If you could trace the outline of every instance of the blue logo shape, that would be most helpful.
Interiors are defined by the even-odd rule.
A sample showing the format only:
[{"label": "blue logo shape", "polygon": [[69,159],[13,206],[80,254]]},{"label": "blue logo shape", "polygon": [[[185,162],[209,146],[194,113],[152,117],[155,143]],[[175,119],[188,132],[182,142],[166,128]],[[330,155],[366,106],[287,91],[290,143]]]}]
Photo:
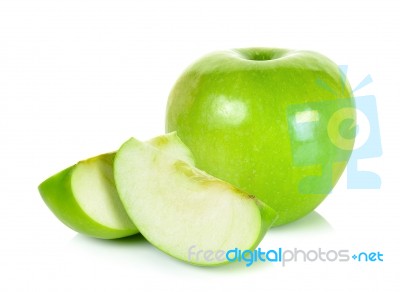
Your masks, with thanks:
[{"label": "blue logo shape", "polygon": [[353,152],[347,166],[347,187],[350,189],[379,189],[381,186],[381,178],[377,173],[370,171],[364,171],[358,170],[358,160],[379,157],[382,155],[382,150],[376,103],[375,97],[371,95],[366,96],[355,97],[358,117],[363,114],[368,125],[364,125],[364,127],[369,127],[369,133],[363,144],[353,150]]},{"label": "blue logo shape", "polygon": [[[342,98],[315,102],[290,105],[287,110],[287,114],[292,152],[293,166],[302,167],[319,166],[320,172],[316,175],[309,175],[301,179],[299,183],[299,193],[304,194],[328,194],[332,188],[333,172],[334,163],[347,162],[347,189],[379,189],[381,185],[381,177],[373,171],[358,170],[358,164],[359,160],[382,156],[382,150],[377,109],[375,95],[354,96],[356,108],[352,105],[348,98]],[[354,93],[372,82],[371,76],[367,75],[352,91]],[[336,95],[337,93],[321,80],[317,80],[317,85]],[[341,66],[342,80],[342,88],[345,89],[347,66]],[[357,125],[354,120],[355,112],[357,116]],[[335,155],[326,155],[327,152]],[[354,140],[356,141],[353,149]]]}]

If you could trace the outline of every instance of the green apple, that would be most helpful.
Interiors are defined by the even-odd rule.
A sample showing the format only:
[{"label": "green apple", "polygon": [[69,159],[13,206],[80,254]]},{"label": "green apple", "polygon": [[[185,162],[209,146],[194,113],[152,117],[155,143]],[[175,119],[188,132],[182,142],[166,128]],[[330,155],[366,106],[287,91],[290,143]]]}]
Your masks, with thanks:
[{"label": "green apple", "polygon": [[308,51],[293,51],[284,49],[248,48],[216,52],[207,55],[190,66],[177,81],[170,94],[167,106],[166,132],[175,131],[193,153],[197,167],[243,190],[256,196],[278,212],[279,218],[274,225],[281,225],[303,217],[317,207],[330,192],[341,175],[350,156],[355,138],[355,105],[350,85],[336,64],[323,55]]},{"label": "green apple", "polygon": [[207,174],[192,165],[150,145],[131,138],[118,150],[114,164],[114,171],[116,186],[122,202],[129,216],[146,239],[155,246],[166,253],[181,260],[197,265],[214,265],[226,263],[227,259],[223,256],[223,252],[236,248],[244,250],[255,248],[262,239],[268,229],[276,218],[276,212],[254,197],[243,192],[229,184]]},{"label": "green apple", "polygon": [[[139,232],[126,213],[122,205],[116,190],[114,180],[113,166],[115,153],[108,153],[87,160],[81,161],[75,165],[70,167],[51,177],[45,181],[39,186],[39,190],[44,201],[54,214],[66,225],[78,232],[94,237],[108,239],[117,238],[132,235]],[[184,147],[175,133],[155,138],[147,142],[172,156],[175,156],[193,165],[193,160],[190,151]]]}]

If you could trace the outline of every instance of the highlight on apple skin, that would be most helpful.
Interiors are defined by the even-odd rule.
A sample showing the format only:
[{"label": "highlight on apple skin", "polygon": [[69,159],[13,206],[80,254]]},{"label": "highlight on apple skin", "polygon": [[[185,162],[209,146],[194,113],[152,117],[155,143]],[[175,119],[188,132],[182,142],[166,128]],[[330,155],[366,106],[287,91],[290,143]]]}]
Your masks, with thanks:
[{"label": "highlight on apple skin", "polygon": [[336,64],[326,57],[316,52],[265,48],[247,48],[215,52],[204,56],[186,69],[173,87],[169,96],[166,112],[166,132],[177,131],[178,135],[193,153],[197,167],[216,177],[232,184],[242,190],[254,195],[277,211],[279,218],[274,225],[282,225],[296,220],[306,215],[316,208],[328,195],[340,177],[351,154],[355,136],[356,122],[355,103],[349,83]]}]

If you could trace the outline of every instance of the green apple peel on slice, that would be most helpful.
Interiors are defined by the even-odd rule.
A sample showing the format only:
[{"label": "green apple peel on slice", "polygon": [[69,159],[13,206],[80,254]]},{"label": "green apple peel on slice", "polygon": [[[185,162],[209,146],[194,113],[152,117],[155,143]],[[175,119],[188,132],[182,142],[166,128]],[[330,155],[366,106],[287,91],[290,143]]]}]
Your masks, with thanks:
[{"label": "green apple peel on slice", "polygon": [[52,212],[66,225],[76,231],[94,237],[108,239],[117,238],[135,234],[139,231],[126,214],[116,192],[113,176],[113,161],[116,153],[110,153],[94,157],[80,162],[66,169],[44,181],[39,187],[39,191],[43,199]]},{"label": "green apple peel on slice", "polygon": [[[113,170],[113,164],[116,153],[108,153],[87,160],[81,161],[75,165],[70,167],[51,177],[45,181],[39,186],[39,190],[44,201],[54,214],[65,224],[75,231],[94,237],[108,239],[118,238],[135,234],[138,230],[125,211],[117,193],[115,186]],[[193,160],[190,152],[180,141],[174,132],[173,133],[151,139],[148,143],[159,149],[168,153],[168,155],[174,156],[193,164]]]},{"label": "green apple peel on slice", "polygon": [[226,251],[236,248],[244,250],[255,248],[259,243],[276,218],[276,212],[254,197],[242,192],[231,185],[199,170],[190,164],[157,149],[148,144],[136,140],[132,138],[125,143],[117,153],[114,164],[114,172],[116,185],[122,202],[129,216],[149,242],[161,250],[174,257],[198,265],[214,265],[228,262],[225,257],[221,259],[205,257],[195,251],[210,251],[215,254],[219,250]]}]

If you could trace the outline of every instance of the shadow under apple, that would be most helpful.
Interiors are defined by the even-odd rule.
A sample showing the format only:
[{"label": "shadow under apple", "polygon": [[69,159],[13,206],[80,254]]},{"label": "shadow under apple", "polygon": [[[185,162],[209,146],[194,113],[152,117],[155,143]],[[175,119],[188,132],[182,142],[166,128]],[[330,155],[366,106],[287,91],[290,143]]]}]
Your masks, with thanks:
[{"label": "shadow under apple", "polygon": [[[140,266],[146,268],[153,269],[155,268],[168,273],[182,272],[182,270],[190,271],[198,273],[214,273],[216,272],[224,274],[240,273],[243,271],[263,270],[275,267],[273,263],[255,262],[248,268],[245,262],[236,262],[219,266],[208,267],[194,266],[183,262],[165,254],[154,247],[140,234],[118,239],[108,240],[92,238],[77,233],[70,242],[69,247],[82,254],[83,253],[89,256],[100,257],[104,257],[104,260],[119,263],[123,262],[128,265]],[[313,237],[331,233],[335,230],[326,219],[316,211],[314,211],[305,217],[293,223],[273,228],[268,232],[264,242],[277,242],[281,244],[283,238],[289,240],[297,235],[304,237],[312,236]]]}]

